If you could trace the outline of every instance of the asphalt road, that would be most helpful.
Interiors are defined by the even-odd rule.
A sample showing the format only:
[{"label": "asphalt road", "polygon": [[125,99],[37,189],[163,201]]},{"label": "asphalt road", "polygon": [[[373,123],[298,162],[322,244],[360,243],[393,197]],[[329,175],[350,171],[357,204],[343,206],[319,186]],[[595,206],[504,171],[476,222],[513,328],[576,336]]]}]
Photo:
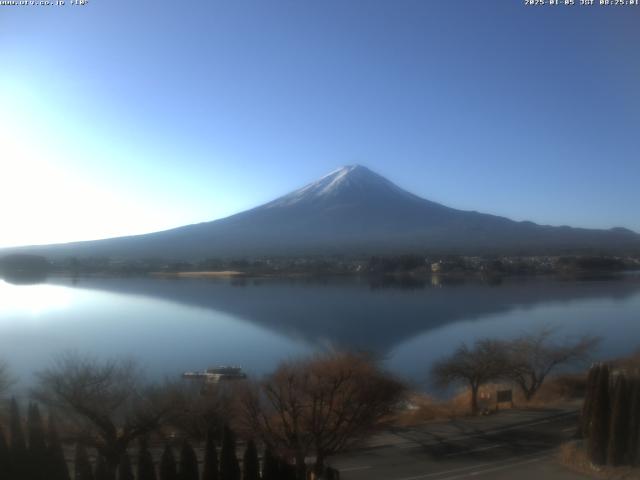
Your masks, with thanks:
[{"label": "asphalt road", "polygon": [[495,415],[425,424],[417,427],[395,429],[376,436],[362,449],[332,459],[329,464],[340,470],[342,480],[453,480],[471,478],[532,480],[537,479],[584,479],[589,478],[560,466],[555,459],[558,446],[575,434],[577,411],[546,410],[506,410]]}]

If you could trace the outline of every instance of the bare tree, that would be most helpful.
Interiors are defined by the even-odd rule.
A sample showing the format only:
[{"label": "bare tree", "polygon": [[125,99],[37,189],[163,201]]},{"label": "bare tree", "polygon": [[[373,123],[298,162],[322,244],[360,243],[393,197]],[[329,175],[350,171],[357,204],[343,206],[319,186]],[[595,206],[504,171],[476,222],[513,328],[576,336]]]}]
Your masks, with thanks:
[{"label": "bare tree", "polygon": [[555,369],[563,365],[573,364],[586,361],[597,346],[600,340],[598,337],[584,336],[574,341],[566,340],[561,343],[554,342],[553,338],[554,330],[550,328],[544,328],[536,332],[525,334],[507,343],[509,358],[509,368],[506,376],[518,385],[528,402],[538,391],[550,373]]},{"label": "bare tree", "polygon": [[79,429],[79,437],[84,443],[97,449],[107,463],[110,477],[114,478],[116,469],[121,458],[131,441],[158,428],[173,409],[173,401],[162,386],[147,385],[142,382],[139,370],[134,362],[126,360],[116,360],[100,361],[89,357],[76,354],[66,354],[58,358],[51,368],[38,373],[39,383],[33,393],[36,398],[51,407],[63,410],[69,418],[75,420]]},{"label": "bare tree", "polygon": [[372,431],[391,410],[404,394],[404,385],[383,371],[370,357],[347,353],[331,353],[313,357],[305,361],[284,363],[261,383],[248,388],[242,403],[244,409],[243,416],[250,430],[259,434],[264,442],[285,456],[295,457],[298,478],[305,478],[305,457],[311,455],[316,457],[314,468],[317,472],[322,472],[326,458],[348,448]]},{"label": "bare tree", "polygon": [[455,383],[466,383],[469,387],[471,395],[471,413],[475,415],[478,411],[478,391],[481,385],[504,376],[506,372],[508,358],[504,342],[490,339],[483,339],[475,342],[472,348],[463,344],[449,357],[434,364],[431,371],[432,377],[439,386],[445,387]]},{"label": "bare tree", "polygon": [[212,433],[221,438],[224,425],[230,422],[230,419],[237,409],[235,405],[237,398],[235,382],[221,382],[215,385],[208,385],[205,390],[196,382],[184,383],[176,388],[173,395],[175,403],[175,411],[168,421],[171,426],[187,434],[189,438],[199,441],[204,440],[208,434]]}]

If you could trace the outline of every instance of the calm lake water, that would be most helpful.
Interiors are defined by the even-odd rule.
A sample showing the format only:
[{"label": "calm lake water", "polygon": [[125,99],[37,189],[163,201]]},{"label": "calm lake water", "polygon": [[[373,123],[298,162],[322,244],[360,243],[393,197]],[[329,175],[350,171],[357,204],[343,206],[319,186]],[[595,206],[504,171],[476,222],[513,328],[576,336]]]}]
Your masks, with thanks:
[{"label": "calm lake water", "polygon": [[475,281],[448,283],[435,279],[425,282],[374,282],[364,279],[262,279],[228,280],[129,278],[49,278],[45,284],[16,285],[0,280],[0,358],[8,362],[14,375],[20,377],[20,389],[32,382],[34,372],[50,364],[55,355],[70,350],[89,352],[100,357],[129,356],[138,359],[150,377],[176,376],[186,370],[200,370],[218,364],[239,364],[251,375],[267,374],[281,361],[334,345],[375,351],[384,356],[388,368],[424,388],[431,362],[450,353],[461,343],[484,337],[508,337],[543,326],[556,327],[559,339],[589,333],[604,338],[596,357],[603,358],[626,354],[640,348],[640,276],[630,275],[616,279],[594,280],[517,279],[491,284]]}]

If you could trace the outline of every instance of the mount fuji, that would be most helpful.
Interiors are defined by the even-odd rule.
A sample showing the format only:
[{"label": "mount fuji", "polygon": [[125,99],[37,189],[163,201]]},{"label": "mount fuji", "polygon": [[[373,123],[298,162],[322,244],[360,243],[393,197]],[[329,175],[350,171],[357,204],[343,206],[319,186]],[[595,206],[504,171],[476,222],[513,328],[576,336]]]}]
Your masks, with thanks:
[{"label": "mount fuji", "polygon": [[454,209],[422,198],[406,191],[365,167],[356,165],[340,168],[312,183],[266,204],[222,219],[143,235],[55,245],[25,247],[11,250],[57,257],[67,256],[88,257],[104,256],[127,259],[157,257],[184,260],[195,260],[210,257],[232,257],[326,254],[445,253],[481,254],[490,253],[512,254],[611,253],[640,251],[640,235],[624,228],[602,230],[539,225],[531,222],[519,222],[498,216]]}]

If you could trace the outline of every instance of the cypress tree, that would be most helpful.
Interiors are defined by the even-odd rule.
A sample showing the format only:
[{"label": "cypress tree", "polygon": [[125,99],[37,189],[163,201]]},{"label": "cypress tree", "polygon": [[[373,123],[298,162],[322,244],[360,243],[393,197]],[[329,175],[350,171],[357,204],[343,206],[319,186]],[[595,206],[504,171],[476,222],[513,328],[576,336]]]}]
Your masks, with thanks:
[{"label": "cypress tree", "polygon": [[213,429],[209,429],[206,437],[204,457],[204,465],[202,475],[202,480],[219,480],[218,459]]},{"label": "cypress tree", "polygon": [[243,461],[243,480],[259,480],[259,467],[258,456],[256,446],[253,440],[249,440],[246,447],[244,454]]},{"label": "cypress tree", "polygon": [[267,445],[264,451],[263,455],[262,466],[262,480],[279,480],[279,469],[278,462],[271,450]]},{"label": "cypress tree", "polygon": [[640,379],[636,377],[632,381],[630,387],[631,392],[630,405],[629,439],[628,446],[628,460],[631,465],[636,465],[640,458],[638,454],[640,433]]},{"label": "cypress tree", "polygon": [[179,467],[179,480],[199,480],[198,460],[195,452],[190,443],[185,439],[181,449]]},{"label": "cypress tree", "polygon": [[4,479],[9,478],[10,470],[10,453],[8,443],[7,445],[5,435],[0,425],[0,479]]},{"label": "cypress tree", "polygon": [[581,413],[578,436],[582,438],[588,438],[592,414],[593,401],[596,393],[597,385],[597,380],[600,369],[600,365],[596,364],[591,367],[588,373],[585,391],[585,396]]},{"label": "cypress tree", "polygon": [[616,381],[614,391],[614,397],[609,434],[609,438],[607,456],[607,463],[614,466],[625,465],[628,454],[629,424],[630,420],[629,415],[629,394],[626,380],[624,375],[620,374]]},{"label": "cypress tree", "polygon": [[297,470],[296,466],[291,464],[283,459],[278,459],[279,480],[297,480]]},{"label": "cypress tree", "polygon": [[76,444],[74,466],[75,475],[74,476],[74,480],[94,480],[94,477],[90,461],[86,450],[81,443]]},{"label": "cypress tree", "polygon": [[130,459],[130,458],[127,452],[124,452],[120,460],[118,467],[118,475],[117,473],[118,480],[135,480]]},{"label": "cypress tree", "polygon": [[19,407],[15,398],[12,398],[10,406],[10,427],[11,445],[10,449],[11,457],[11,473],[15,479],[23,480],[29,478],[30,471],[29,466],[28,453],[21,422]]},{"label": "cypress tree", "polygon": [[170,446],[166,445],[161,457],[159,473],[159,480],[178,480],[178,475],[177,471],[175,458],[172,450]]},{"label": "cypress tree", "polygon": [[220,480],[240,480],[240,469],[236,453],[236,447],[235,436],[229,427],[225,425],[223,434],[223,438],[220,457]]},{"label": "cypress tree", "polygon": [[47,441],[48,445],[47,450],[49,474],[48,475],[48,479],[53,480],[70,480],[69,472],[62,445],[59,438],[55,420],[52,414],[50,412],[48,422]]},{"label": "cypress tree", "polygon": [[109,468],[106,461],[102,455],[98,455],[95,466],[94,475],[94,480],[110,480],[110,476]]},{"label": "cypress tree", "polygon": [[593,401],[590,431],[588,439],[588,452],[591,462],[597,465],[601,465],[605,464],[607,457],[608,434],[610,422],[610,403],[609,380],[609,369],[607,365],[602,365],[598,374],[597,381],[597,387]]},{"label": "cypress tree", "polygon": [[48,462],[47,447],[45,438],[44,427],[38,405],[34,403],[30,403],[28,408],[27,421],[28,447],[31,478],[35,480],[43,480],[48,474]]},{"label": "cypress tree", "polygon": [[156,480],[156,474],[153,459],[151,454],[148,448],[146,439],[142,438],[140,442],[139,447],[137,470],[137,480]]}]

